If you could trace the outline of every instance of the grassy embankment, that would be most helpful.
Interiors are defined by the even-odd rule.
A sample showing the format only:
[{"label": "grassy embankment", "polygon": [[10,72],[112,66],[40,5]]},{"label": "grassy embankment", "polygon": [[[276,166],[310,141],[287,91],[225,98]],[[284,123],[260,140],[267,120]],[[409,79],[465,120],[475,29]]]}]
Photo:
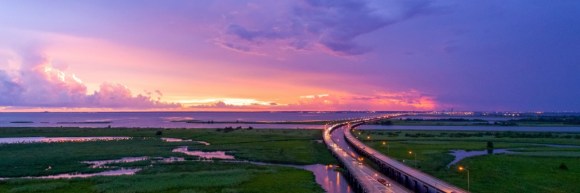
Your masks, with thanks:
[{"label": "grassy embankment", "polygon": [[[492,132],[434,131],[355,131],[355,134],[367,144],[385,154],[414,167],[414,155],[407,153],[411,151],[417,154],[417,166],[420,170],[463,188],[467,189],[466,174],[457,170],[458,165],[466,166],[470,169],[471,191],[473,192],[580,192],[578,188],[580,181],[580,147],[565,148],[549,147],[539,144],[557,144],[580,145],[578,138],[580,134],[568,133]],[[468,158],[449,168],[445,166],[455,158],[449,154],[449,150],[486,150],[488,141],[492,142],[495,148],[503,148],[518,152],[518,154],[488,155]],[[568,169],[559,168],[562,162]]]},{"label": "grassy embankment", "polygon": [[[194,129],[196,130],[174,129],[162,130],[161,136],[156,135],[158,129],[95,129],[73,128],[1,128],[0,137],[45,136],[124,136],[135,137],[131,140],[73,143],[21,144],[0,145],[0,177],[35,176],[75,172],[91,173],[100,171],[104,169],[90,169],[80,161],[115,159],[140,156],[163,157],[175,156],[190,159],[196,158],[177,153],[171,153],[172,149],[179,146],[189,146],[190,150],[202,150],[207,151],[218,150],[225,151],[241,160],[252,160],[266,162],[299,164],[334,163],[334,160],[323,144],[318,142],[321,138],[321,132],[316,130],[235,130],[227,132],[214,130]],[[122,165],[144,168],[136,176],[108,177],[100,177],[85,179],[59,180],[9,180],[0,182],[0,192],[274,192],[321,192],[322,190],[314,181],[313,175],[307,171],[297,169],[273,166],[257,166],[239,163],[213,163],[188,161],[181,163],[164,164],[144,161]],[[207,146],[194,142],[164,142],[158,137],[171,137],[204,141],[212,144]],[[282,190],[278,187],[288,187]],[[45,170],[50,166],[51,170]]]}]

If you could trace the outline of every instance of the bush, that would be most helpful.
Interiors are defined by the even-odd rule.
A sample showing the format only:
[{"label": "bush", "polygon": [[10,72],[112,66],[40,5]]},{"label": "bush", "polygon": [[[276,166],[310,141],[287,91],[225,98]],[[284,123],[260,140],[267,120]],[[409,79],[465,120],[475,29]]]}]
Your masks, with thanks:
[{"label": "bush", "polygon": [[568,168],[566,164],[565,163],[561,163],[559,167],[559,169],[564,170],[568,170]]}]

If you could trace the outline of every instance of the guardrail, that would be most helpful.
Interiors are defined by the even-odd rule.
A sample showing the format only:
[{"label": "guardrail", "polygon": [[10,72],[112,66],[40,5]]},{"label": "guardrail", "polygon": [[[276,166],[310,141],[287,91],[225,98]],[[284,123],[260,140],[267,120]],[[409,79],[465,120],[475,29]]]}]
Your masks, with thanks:
[{"label": "guardrail", "polygon": [[333,125],[328,128],[324,130],[323,137],[324,142],[326,143],[328,148],[331,152],[333,156],[337,159],[342,167],[346,169],[345,173],[345,177],[350,183],[352,187],[354,192],[362,192],[366,193],[371,192],[373,186],[366,181],[358,179],[364,179],[364,175],[360,173],[353,167],[356,167],[355,163],[357,162],[355,158],[351,157],[346,151],[341,148],[332,140],[331,135],[332,131],[336,129],[344,126],[348,124],[348,123],[342,123]]},{"label": "guardrail", "polygon": [[344,130],[345,138],[346,142],[353,147],[355,151],[375,163],[379,168],[382,173],[413,191],[420,193],[465,193],[465,190],[449,184],[429,175],[401,163],[384,155],[377,151],[367,146],[353,136],[350,130],[367,122],[379,119],[390,118],[395,116],[386,116],[372,119],[368,119],[354,123],[351,127]]}]

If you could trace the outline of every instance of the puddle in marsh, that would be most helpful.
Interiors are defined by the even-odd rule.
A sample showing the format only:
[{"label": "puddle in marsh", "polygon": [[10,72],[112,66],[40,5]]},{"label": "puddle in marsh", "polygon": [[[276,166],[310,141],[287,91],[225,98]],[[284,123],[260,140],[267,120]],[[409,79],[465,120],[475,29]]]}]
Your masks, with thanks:
[{"label": "puddle in marsh", "polygon": [[194,141],[190,139],[171,138],[161,138],[163,141],[168,142],[194,142],[208,146],[210,145],[210,143],[203,141]]},{"label": "puddle in marsh", "polygon": [[176,152],[181,153],[192,156],[195,156],[206,159],[224,159],[228,160],[235,159],[235,157],[231,155],[227,155],[224,151],[214,151],[210,152],[198,151],[189,151],[187,146],[184,146],[180,147],[174,148],[172,152]]},{"label": "puddle in marsh", "polygon": [[74,142],[81,142],[102,141],[106,141],[125,140],[132,139],[129,137],[15,137],[13,138],[0,138],[0,144],[12,144],[35,143],[53,143]]},{"label": "puddle in marsh", "polygon": [[127,157],[123,158],[114,160],[108,160],[88,161],[84,161],[80,163],[85,163],[91,165],[88,167],[93,168],[108,168],[110,167],[105,165],[109,164],[118,163],[129,163],[133,162],[144,161],[149,159],[149,157]]},{"label": "puddle in marsh", "polygon": [[[488,154],[487,150],[466,151],[464,150],[450,150],[450,153],[448,153],[452,155],[456,158],[446,166],[448,167],[448,168],[453,165],[466,158],[470,157],[487,155]],[[493,154],[511,154],[516,153],[505,149],[494,149],[493,152]]]},{"label": "puddle in marsh", "polygon": [[108,160],[85,161],[84,161],[80,163],[85,163],[91,165],[88,167],[93,168],[111,168],[115,166],[108,166],[108,164],[123,163],[129,163],[143,161],[150,160],[155,163],[169,163],[180,162],[185,161],[185,158],[181,157],[151,157],[144,156],[140,157],[125,157],[120,159]]},{"label": "puddle in marsh", "polygon": [[[447,165],[448,168],[453,165],[466,158],[470,157],[487,155],[488,154],[487,150],[470,151],[460,150],[450,150],[449,154],[454,155],[455,159]],[[553,144],[551,144],[529,143],[523,143],[526,144],[537,146],[541,146],[559,148],[580,148],[580,146],[576,145]],[[517,154],[520,152],[509,151],[511,150],[505,149],[494,149],[492,154]],[[516,148],[519,149],[523,149],[521,148]]]},{"label": "puddle in marsh", "polygon": [[121,168],[119,169],[106,171],[95,173],[86,174],[78,173],[72,173],[62,174],[43,176],[29,176],[25,177],[9,178],[0,178],[0,180],[19,179],[60,179],[81,178],[86,178],[100,176],[114,176],[129,175],[133,175],[141,170],[142,169],[136,168]]},{"label": "puddle in marsh", "polygon": [[80,178],[85,178],[99,176],[112,176],[129,175],[133,175],[142,169],[136,168],[121,168],[121,169],[106,171],[97,173],[85,174],[76,173],[66,174],[51,175],[47,176],[31,177],[25,177],[23,178],[38,179],[59,179]]},{"label": "puddle in marsh", "polygon": [[170,157],[166,158],[160,158],[160,159],[158,158],[154,160],[155,162],[164,163],[170,163],[181,162],[185,161],[185,158],[181,157]]}]

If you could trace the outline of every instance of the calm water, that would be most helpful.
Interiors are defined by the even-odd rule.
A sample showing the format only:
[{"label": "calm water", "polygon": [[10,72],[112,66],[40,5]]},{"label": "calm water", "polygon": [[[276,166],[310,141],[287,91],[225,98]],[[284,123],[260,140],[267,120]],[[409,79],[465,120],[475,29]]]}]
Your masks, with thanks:
[{"label": "calm water", "polygon": [[364,125],[359,127],[360,129],[379,130],[431,130],[436,131],[440,130],[453,131],[520,131],[543,132],[549,131],[552,132],[580,132],[580,127],[534,127],[518,126],[514,127],[508,126],[411,126],[393,125],[389,126],[377,125]]},{"label": "calm water", "polygon": [[192,150],[194,151],[189,150],[187,146],[183,146],[181,147],[175,148],[172,152],[182,153],[190,156],[194,156],[199,157],[205,159],[235,159],[235,157],[231,155],[226,154],[226,152],[222,151],[202,151]]},{"label": "calm water", "polygon": [[176,122],[172,121],[187,120],[218,121],[297,121],[320,120],[336,120],[356,118],[378,115],[382,113],[366,112],[127,112],[123,113],[117,112],[108,112],[104,113],[0,113],[0,127],[105,127],[109,126],[116,127],[143,127],[166,128],[223,128],[229,126],[236,127],[238,126],[247,127],[251,126],[255,128],[299,128],[322,129],[322,125],[284,124],[207,124]]},{"label": "calm water", "polygon": [[0,144],[11,144],[34,143],[54,143],[75,142],[81,142],[102,141],[106,141],[127,140],[131,138],[129,137],[13,137],[11,138],[0,138]]},{"label": "calm water", "polygon": [[[450,150],[450,152],[449,154],[453,155],[455,157],[454,160],[447,165],[448,168],[453,165],[466,158],[471,157],[488,155],[488,154],[487,150],[475,150],[471,151],[459,150]],[[493,152],[493,154],[510,154],[514,152],[512,152],[506,149],[494,149]]]}]

